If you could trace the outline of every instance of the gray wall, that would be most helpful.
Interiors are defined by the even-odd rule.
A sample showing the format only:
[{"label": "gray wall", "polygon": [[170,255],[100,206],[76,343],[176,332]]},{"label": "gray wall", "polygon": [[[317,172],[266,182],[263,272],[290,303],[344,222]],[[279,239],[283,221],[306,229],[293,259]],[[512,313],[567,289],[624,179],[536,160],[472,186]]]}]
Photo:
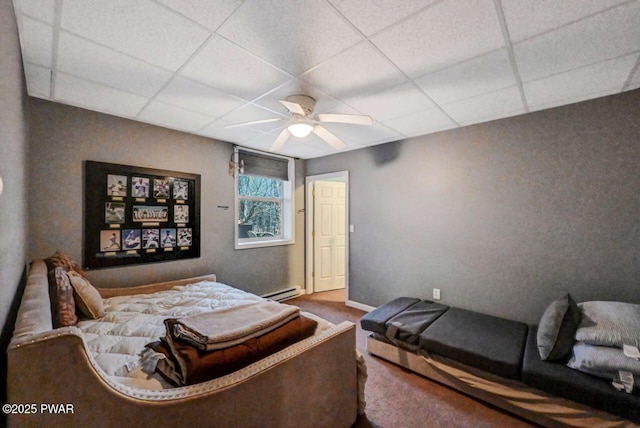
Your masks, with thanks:
[{"label": "gray wall", "polygon": [[0,77],[0,171],[4,184],[4,191],[0,198],[0,282],[0,320],[4,328],[8,313],[26,264],[27,233],[26,174],[25,156],[28,142],[27,115],[25,106],[26,94],[16,23],[12,3],[8,0],[1,0],[0,5]]},{"label": "gray wall", "polygon": [[[101,287],[130,286],[216,272],[220,281],[259,294],[278,290],[291,285],[304,285],[304,221],[302,213],[297,214],[296,245],[243,250],[234,250],[234,180],[228,173],[228,163],[234,146],[230,144],[82,109],[30,98],[31,136],[29,159],[30,258],[46,257],[58,249],[81,261],[82,253],[83,161],[90,160],[195,173],[202,175],[201,214],[201,257],[196,259],[90,271],[89,276],[95,285]],[[304,162],[297,163],[296,210],[304,207]],[[229,210],[217,209],[218,205],[229,206]]]},{"label": "gray wall", "polygon": [[443,303],[533,323],[537,321],[548,303],[568,290],[579,300],[623,300],[640,304],[640,89],[623,94],[450,131],[307,161],[307,173],[311,175],[343,170],[350,170],[350,216],[356,232],[351,234],[349,299],[375,307],[401,295],[431,298],[433,288],[441,288]]},{"label": "gray wall", "polygon": [[[26,181],[26,167],[25,158],[28,142],[27,116],[25,104],[26,95],[16,23],[11,0],[0,0],[0,174],[4,183],[4,190],[0,198],[0,277],[0,320],[1,326],[0,345],[0,401],[4,402],[6,398],[6,349],[12,333],[16,312],[16,303],[22,290],[21,280],[26,264],[28,215],[27,210]],[[5,414],[0,414],[0,426],[5,423]]]}]

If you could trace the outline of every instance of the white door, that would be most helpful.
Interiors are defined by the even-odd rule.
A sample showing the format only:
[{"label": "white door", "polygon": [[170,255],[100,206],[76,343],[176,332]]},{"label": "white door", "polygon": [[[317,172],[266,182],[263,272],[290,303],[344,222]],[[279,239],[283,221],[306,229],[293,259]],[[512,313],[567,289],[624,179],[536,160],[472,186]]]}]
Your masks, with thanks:
[{"label": "white door", "polygon": [[313,231],[314,245],[314,268],[313,272],[314,284],[314,291],[319,292],[345,288],[346,258],[345,233],[346,235],[345,202],[345,182],[315,181],[314,213],[314,227]]}]

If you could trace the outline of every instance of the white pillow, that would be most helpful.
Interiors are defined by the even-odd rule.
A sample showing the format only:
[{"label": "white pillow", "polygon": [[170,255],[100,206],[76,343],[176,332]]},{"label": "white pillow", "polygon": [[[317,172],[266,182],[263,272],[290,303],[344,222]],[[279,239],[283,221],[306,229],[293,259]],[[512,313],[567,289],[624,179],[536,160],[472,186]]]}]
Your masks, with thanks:
[{"label": "white pillow", "polygon": [[573,354],[567,365],[568,367],[596,376],[610,380],[618,379],[620,370],[633,373],[635,386],[640,387],[640,361],[625,356],[622,350],[616,348],[590,345],[579,341],[573,348]]},{"label": "white pillow", "polygon": [[582,314],[580,323],[576,332],[575,339],[592,345],[609,346],[621,348],[623,344],[640,346],[640,305],[619,302],[599,301],[591,301],[578,304]]}]

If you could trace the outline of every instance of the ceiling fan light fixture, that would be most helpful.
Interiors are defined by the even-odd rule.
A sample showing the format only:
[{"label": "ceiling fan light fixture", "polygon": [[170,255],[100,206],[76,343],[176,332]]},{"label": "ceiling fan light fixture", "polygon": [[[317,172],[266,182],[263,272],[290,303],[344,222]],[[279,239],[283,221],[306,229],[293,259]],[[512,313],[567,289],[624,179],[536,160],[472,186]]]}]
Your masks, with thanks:
[{"label": "ceiling fan light fixture", "polygon": [[313,131],[313,126],[307,123],[295,123],[288,126],[289,132],[294,136],[299,138],[303,138],[309,135]]}]

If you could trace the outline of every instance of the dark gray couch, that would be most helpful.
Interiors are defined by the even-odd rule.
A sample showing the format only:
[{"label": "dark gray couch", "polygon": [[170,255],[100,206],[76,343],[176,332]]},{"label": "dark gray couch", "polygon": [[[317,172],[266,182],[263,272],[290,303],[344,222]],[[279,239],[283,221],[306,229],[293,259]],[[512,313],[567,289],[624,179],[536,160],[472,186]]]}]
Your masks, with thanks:
[{"label": "dark gray couch", "polygon": [[531,326],[518,322],[457,308],[452,308],[436,303],[413,298],[400,297],[366,314],[361,320],[362,329],[372,332],[374,338],[419,355],[436,355],[505,379],[518,381],[533,388],[603,411],[640,424],[640,397],[637,393],[629,394],[615,390],[609,381],[574,370],[566,366],[564,361],[549,362],[541,360],[536,341],[537,326]]}]

